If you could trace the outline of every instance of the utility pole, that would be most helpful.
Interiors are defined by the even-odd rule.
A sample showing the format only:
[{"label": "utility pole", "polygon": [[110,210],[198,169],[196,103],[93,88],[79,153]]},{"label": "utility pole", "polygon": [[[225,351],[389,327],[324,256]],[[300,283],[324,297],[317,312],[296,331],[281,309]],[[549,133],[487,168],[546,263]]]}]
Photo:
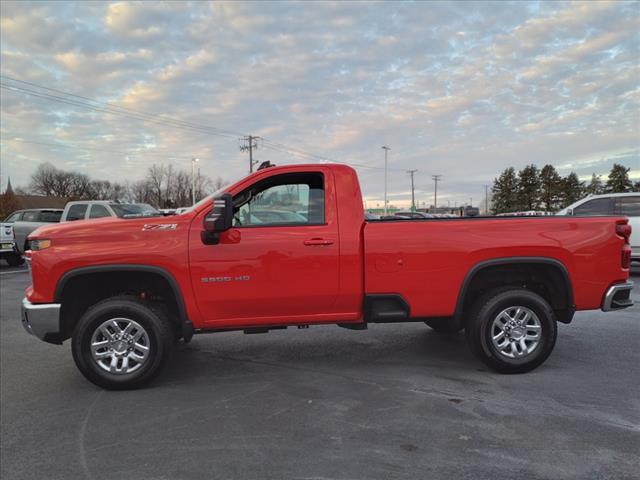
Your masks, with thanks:
[{"label": "utility pole", "polygon": [[435,184],[434,195],[434,213],[437,213],[437,192],[438,182],[439,182],[442,175],[432,175],[432,179],[433,179]]},{"label": "utility pole", "polygon": [[196,200],[196,186],[195,167],[197,162],[199,162],[199,158],[192,158],[192,204],[194,204],[195,206]]},{"label": "utility pole", "polygon": [[415,199],[414,180],[414,174],[419,170],[415,169],[413,169],[407,171],[411,178],[411,199],[412,197],[411,206],[411,211],[414,212],[416,211]]},{"label": "utility pole", "polygon": [[258,150],[258,145],[257,141],[261,139],[261,137],[249,135],[239,139],[240,145],[240,151],[249,151],[249,173],[252,173],[254,164],[253,157],[253,149]]},{"label": "utility pole", "polygon": [[489,187],[488,185],[484,185],[485,191],[485,215],[488,215],[488,187]]},{"label": "utility pole", "polygon": [[385,161],[384,188],[384,214],[386,217],[387,213],[388,204],[387,197],[387,156],[388,152],[391,148],[387,146],[383,146],[381,147],[385,152]]}]

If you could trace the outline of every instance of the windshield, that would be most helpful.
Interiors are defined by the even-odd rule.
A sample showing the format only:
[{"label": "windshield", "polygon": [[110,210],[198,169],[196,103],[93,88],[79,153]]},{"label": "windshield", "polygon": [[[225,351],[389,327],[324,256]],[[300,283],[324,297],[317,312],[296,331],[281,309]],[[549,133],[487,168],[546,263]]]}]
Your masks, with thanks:
[{"label": "windshield", "polygon": [[203,205],[212,202],[213,198],[222,194],[226,192],[230,186],[237,182],[234,181],[227,184],[217,190],[211,194],[205,197],[193,205],[182,212],[180,214],[191,212],[195,209],[197,209]]},{"label": "windshield", "polygon": [[142,203],[137,204],[110,204],[110,206],[118,217],[123,218],[134,218],[143,217],[160,216],[163,214],[150,205]]}]

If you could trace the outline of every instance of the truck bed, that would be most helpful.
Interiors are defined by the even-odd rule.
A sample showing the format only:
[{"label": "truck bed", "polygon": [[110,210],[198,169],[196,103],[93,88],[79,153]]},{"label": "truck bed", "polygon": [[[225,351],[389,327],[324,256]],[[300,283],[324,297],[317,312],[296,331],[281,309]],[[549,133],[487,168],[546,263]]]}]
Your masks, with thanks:
[{"label": "truck bed", "polygon": [[462,217],[458,218],[368,220],[364,226],[365,276],[365,293],[369,295],[403,292],[403,297],[409,305],[411,317],[451,316],[455,310],[458,296],[466,277],[478,263],[500,258],[529,257],[545,258],[561,263],[574,281],[575,305],[578,310],[599,308],[603,294],[613,281],[625,281],[619,262],[622,240],[615,232],[615,223],[623,217]]}]

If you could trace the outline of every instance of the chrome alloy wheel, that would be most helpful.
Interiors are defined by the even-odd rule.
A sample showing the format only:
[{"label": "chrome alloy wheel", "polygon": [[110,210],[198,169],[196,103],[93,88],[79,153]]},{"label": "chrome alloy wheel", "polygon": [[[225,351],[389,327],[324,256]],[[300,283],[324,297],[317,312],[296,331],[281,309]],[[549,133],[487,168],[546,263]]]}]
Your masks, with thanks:
[{"label": "chrome alloy wheel", "polygon": [[522,306],[512,306],[501,311],[494,319],[491,328],[491,333],[492,343],[499,353],[509,358],[514,358],[518,359],[523,358],[531,354],[538,346],[541,339],[541,323],[537,315],[529,308]]},{"label": "chrome alloy wheel", "polygon": [[113,318],[102,323],[94,332],[91,338],[91,353],[94,360],[100,368],[110,373],[119,375],[132,373],[140,368],[148,360],[150,349],[150,343],[148,334],[140,324],[130,319],[124,318]]}]

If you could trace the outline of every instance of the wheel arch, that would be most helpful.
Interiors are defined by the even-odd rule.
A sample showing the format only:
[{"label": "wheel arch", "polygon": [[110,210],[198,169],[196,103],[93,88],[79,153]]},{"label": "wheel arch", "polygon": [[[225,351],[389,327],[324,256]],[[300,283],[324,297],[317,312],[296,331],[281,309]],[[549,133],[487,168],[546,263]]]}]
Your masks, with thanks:
[{"label": "wheel arch", "polygon": [[[562,262],[554,258],[546,257],[502,257],[482,261],[475,264],[466,274],[458,294],[455,313],[455,321],[462,325],[464,321],[464,313],[473,301],[472,294],[500,286],[523,286],[522,281],[546,279],[547,292],[540,292],[540,284],[536,284],[536,288],[529,288],[538,293],[543,293],[554,309],[558,321],[565,323],[570,323],[575,312],[573,288],[568,270]],[[481,288],[480,281],[493,279]],[[548,290],[549,282],[553,288]]]},{"label": "wheel arch", "polygon": [[135,278],[135,274],[142,275],[147,279],[151,278],[160,279],[171,294],[170,301],[174,302],[180,333],[187,343],[193,335],[193,326],[187,315],[184,299],[179,285],[174,276],[164,268],[151,265],[127,264],[110,264],[82,267],[71,270],[62,275],[57,284],[54,295],[54,302],[62,304],[61,323],[61,331],[68,338],[69,329],[65,330],[65,295],[69,294],[69,288],[81,280],[99,282],[104,279],[117,277],[124,274],[130,278]]}]

